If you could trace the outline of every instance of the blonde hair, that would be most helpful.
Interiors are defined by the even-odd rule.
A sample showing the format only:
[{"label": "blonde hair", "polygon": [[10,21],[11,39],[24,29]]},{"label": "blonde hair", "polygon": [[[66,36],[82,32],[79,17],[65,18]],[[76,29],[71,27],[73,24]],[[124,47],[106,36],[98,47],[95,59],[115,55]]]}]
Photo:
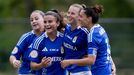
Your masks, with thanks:
[{"label": "blonde hair", "polygon": [[38,14],[42,15],[43,18],[45,14],[43,11],[39,10],[35,10],[31,13],[35,12],[40,13]]},{"label": "blonde hair", "polygon": [[70,6],[71,8],[71,6],[76,7],[80,9],[79,12],[83,9],[83,6],[80,4],[79,4],[75,3],[77,4],[73,4]]}]

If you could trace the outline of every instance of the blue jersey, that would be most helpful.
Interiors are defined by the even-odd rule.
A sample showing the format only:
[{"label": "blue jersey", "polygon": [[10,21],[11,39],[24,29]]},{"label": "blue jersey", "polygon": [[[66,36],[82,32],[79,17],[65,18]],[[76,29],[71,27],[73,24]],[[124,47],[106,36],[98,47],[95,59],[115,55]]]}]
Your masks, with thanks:
[{"label": "blue jersey", "polygon": [[26,33],[22,35],[18,42],[16,46],[18,49],[19,50],[16,49],[12,51],[11,55],[15,56],[17,60],[20,60],[20,57],[22,59],[22,63],[20,68],[19,69],[19,74],[29,74],[33,73],[33,72],[30,67],[30,62],[29,57],[30,51],[30,47],[33,41],[37,36],[33,31]]},{"label": "blue jersey", "polygon": [[91,70],[93,75],[110,75],[111,73],[111,60],[110,62],[111,58],[110,60],[111,55],[109,41],[107,34],[104,29],[104,28],[99,25],[100,24],[95,24],[90,30],[90,32],[88,36],[88,43],[89,41],[88,48],[88,52],[89,56],[91,54],[96,55],[96,60],[94,65],[92,65]]},{"label": "blue jersey", "polygon": [[[67,24],[65,28],[63,44],[64,45],[65,57],[63,58],[68,59],[82,59],[86,54],[87,56],[87,43],[88,45],[87,40],[87,36],[88,30],[79,26],[75,29],[76,30],[71,31],[71,25],[69,24]],[[66,68],[69,72],[70,72],[74,73],[84,71],[88,71],[91,69],[87,66],[81,66],[75,65],[71,65]]]},{"label": "blue jersey", "polygon": [[65,75],[65,70],[63,69],[62,68],[60,63],[62,59],[63,61],[63,49],[62,45],[63,39],[63,34],[59,32],[57,32],[57,36],[55,40],[53,41],[50,40],[46,33],[46,32],[36,40],[35,41],[33,44],[32,51],[30,54],[31,60],[33,62],[40,63],[43,57],[51,57],[52,59],[52,64],[49,66],[45,68],[43,68],[39,71],[38,71],[37,75]]}]

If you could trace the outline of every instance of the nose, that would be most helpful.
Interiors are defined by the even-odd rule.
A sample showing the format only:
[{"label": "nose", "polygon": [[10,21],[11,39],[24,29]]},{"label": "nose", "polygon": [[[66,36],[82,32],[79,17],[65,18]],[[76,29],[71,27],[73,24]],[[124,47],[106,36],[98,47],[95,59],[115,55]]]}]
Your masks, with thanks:
[{"label": "nose", "polygon": [[31,22],[35,23],[37,21],[33,19],[33,21]]},{"label": "nose", "polygon": [[67,13],[67,17],[70,17],[72,15],[69,13]]},{"label": "nose", "polygon": [[50,24],[47,22],[44,24],[47,26]]}]

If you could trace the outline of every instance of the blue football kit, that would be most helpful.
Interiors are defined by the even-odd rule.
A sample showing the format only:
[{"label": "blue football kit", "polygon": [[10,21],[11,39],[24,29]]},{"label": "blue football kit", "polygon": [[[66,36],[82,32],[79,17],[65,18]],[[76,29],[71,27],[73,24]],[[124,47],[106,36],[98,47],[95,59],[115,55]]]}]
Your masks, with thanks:
[{"label": "blue football kit", "polygon": [[[64,53],[65,51],[64,55],[64,59],[81,59],[86,55],[88,54],[87,48],[88,46],[87,38],[88,30],[85,28],[83,28],[79,26],[74,30],[72,32],[71,27],[71,25],[69,24],[67,24],[65,28],[64,35],[63,43],[64,49]],[[66,67],[67,70],[72,73],[76,73],[84,71],[90,71],[90,69],[88,65],[84,66],[79,66],[75,64],[73,65],[69,65],[71,66]]]},{"label": "blue football kit", "polygon": [[31,32],[28,32],[22,35],[17,44],[15,48],[19,48],[18,49],[14,49],[11,54],[11,55],[15,56],[17,60],[23,59],[22,60],[22,62],[20,67],[18,71],[18,74],[34,74],[35,73],[32,69],[31,71],[30,64],[29,56],[30,52],[30,48],[32,45],[33,40],[38,37],[33,31],[29,31]]},{"label": "blue football kit", "polygon": [[104,29],[103,27],[98,24],[95,24],[89,31],[90,33],[88,35],[88,54],[90,55],[94,55],[96,56],[96,60],[95,62],[91,67],[92,75],[110,75],[111,73],[111,67],[112,69],[111,62],[111,53],[110,49],[109,40],[107,34]]},{"label": "blue football kit", "polygon": [[47,67],[45,67],[37,71],[36,75],[65,75],[66,73],[67,72],[63,69],[62,68],[60,63],[62,59],[63,61],[63,51],[64,53],[62,45],[63,41],[63,34],[59,32],[57,32],[57,34],[56,39],[52,41],[53,40],[50,40],[46,32],[44,33],[40,36],[40,37],[35,40],[33,44],[31,54],[30,52],[30,57],[32,62],[40,63],[43,57],[51,57],[52,61],[52,64]]}]

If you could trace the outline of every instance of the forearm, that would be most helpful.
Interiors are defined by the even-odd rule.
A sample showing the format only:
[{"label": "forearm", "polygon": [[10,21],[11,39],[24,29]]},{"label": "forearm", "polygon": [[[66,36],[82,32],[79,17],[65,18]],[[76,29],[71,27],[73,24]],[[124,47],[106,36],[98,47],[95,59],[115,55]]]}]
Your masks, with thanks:
[{"label": "forearm", "polygon": [[68,63],[72,64],[76,64],[80,66],[90,65],[94,64],[95,60],[95,57],[93,56],[89,56],[81,59],[70,59],[70,62]]},{"label": "forearm", "polygon": [[12,65],[14,63],[12,62],[16,60],[16,57],[12,55],[9,57],[9,60]]},{"label": "forearm", "polygon": [[31,67],[33,70],[37,70],[42,68],[43,67],[42,63],[31,62]]}]

